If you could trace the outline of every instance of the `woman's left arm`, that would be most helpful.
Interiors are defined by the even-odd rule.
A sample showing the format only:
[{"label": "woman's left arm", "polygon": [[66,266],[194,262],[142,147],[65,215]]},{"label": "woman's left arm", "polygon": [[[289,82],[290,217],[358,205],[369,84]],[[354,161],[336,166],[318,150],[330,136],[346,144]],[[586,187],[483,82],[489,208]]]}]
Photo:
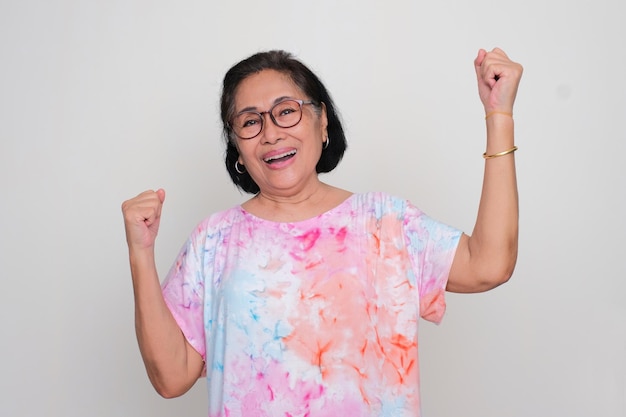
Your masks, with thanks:
[{"label": "woman's left arm", "polygon": [[484,106],[486,115],[487,141],[483,185],[476,223],[471,236],[463,235],[460,240],[448,279],[447,290],[453,292],[469,293],[487,291],[507,281],[512,274],[517,260],[518,240],[518,197],[514,155],[515,148],[514,137],[513,107],[523,69],[521,65],[510,60],[502,50],[497,48],[489,52],[481,49],[474,62],[476,71],[480,98]]}]

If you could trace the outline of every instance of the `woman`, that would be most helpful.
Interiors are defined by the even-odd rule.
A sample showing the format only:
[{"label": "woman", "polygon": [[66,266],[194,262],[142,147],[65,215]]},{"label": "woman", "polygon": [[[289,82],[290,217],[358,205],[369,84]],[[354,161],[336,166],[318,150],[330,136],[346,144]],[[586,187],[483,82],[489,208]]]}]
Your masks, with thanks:
[{"label": "woman", "polygon": [[183,395],[202,374],[208,378],[210,416],[413,416],[420,415],[417,324],[419,317],[439,323],[445,310],[444,290],[469,293],[489,290],[510,279],[517,257],[518,212],[512,110],[523,67],[511,61],[501,49],[479,51],[475,63],[480,97],[486,112],[487,138],[484,181],[477,220],[471,237],[431,219],[407,201],[381,193],[354,194],[319,181],[318,173],[331,171],[341,159],[347,143],[333,103],[323,84],[308,68],[281,50],[256,54],[232,67],[224,78],[221,112],[227,146],[226,166],[235,184],[254,196],[240,206],[209,216],[194,230],[161,287],[155,266],[154,248],[165,191],[146,191],[122,204],[135,295],[137,340],[152,384],[164,398]]}]

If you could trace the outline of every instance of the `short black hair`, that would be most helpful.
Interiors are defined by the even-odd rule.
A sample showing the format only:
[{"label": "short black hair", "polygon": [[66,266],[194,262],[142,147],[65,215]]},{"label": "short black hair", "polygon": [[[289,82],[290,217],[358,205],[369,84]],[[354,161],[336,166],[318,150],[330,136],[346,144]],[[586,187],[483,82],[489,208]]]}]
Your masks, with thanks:
[{"label": "short black hair", "polygon": [[237,172],[235,165],[239,157],[239,153],[234,143],[236,137],[230,126],[229,122],[234,115],[235,97],[239,86],[243,80],[250,76],[269,69],[284,73],[315,103],[325,103],[328,124],[327,128],[329,145],[322,151],[321,156],[316,166],[316,173],[331,172],[341,160],[347,147],[347,143],[339,114],[329,93],[323,83],[309,68],[286,51],[278,50],[257,53],[237,63],[227,71],[224,78],[221,99],[221,116],[223,127],[223,136],[226,143],[225,162],[226,168],[234,184],[245,192],[255,194],[260,191],[259,187],[247,172],[241,173]]}]

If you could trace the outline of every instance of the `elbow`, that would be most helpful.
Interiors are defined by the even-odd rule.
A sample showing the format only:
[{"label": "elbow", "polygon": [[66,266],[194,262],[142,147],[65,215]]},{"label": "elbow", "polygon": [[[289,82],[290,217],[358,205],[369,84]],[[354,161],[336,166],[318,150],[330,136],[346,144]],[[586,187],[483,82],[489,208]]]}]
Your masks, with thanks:
[{"label": "elbow", "polygon": [[176,398],[182,395],[182,394],[167,391],[157,390],[157,392],[162,398],[167,399],[171,399]]},{"label": "elbow", "polygon": [[482,285],[485,288],[484,291],[490,290],[504,284],[508,282],[512,276],[513,270],[505,271],[494,273],[484,278]]},{"label": "elbow", "polygon": [[156,392],[162,397],[166,399],[171,399],[179,397],[185,393],[188,389],[181,389],[181,387],[176,387],[176,386],[159,383],[151,382]]},{"label": "elbow", "polygon": [[518,251],[518,244],[517,233],[515,236],[495,246],[491,246],[489,250],[480,252],[478,259],[477,268],[478,276],[485,291],[495,288],[508,282],[513,275],[517,261]]},{"label": "elbow", "polygon": [[508,260],[492,264],[482,272],[480,281],[484,292],[491,289],[495,288],[508,282],[514,273],[517,258],[515,252]]},{"label": "elbow", "polygon": [[502,253],[497,256],[491,256],[478,262],[471,270],[470,276],[474,277],[468,281],[473,282],[472,288],[466,292],[484,292],[495,288],[508,282],[514,273],[517,259],[517,250],[512,250],[503,255]]},{"label": "elbow", "polygon": [[201,375],[204,363],[199,353],[190,366],[187,358],[184,360],[181,358],[172,360],[171,358],[157,360],[150,356],[144,355],[144,362],[148,377],[155,391],[162,397],[168,399],[179,397],[189,391]]},{"label": "elbow", "polygon": [[475,293],[488,291],[509,281],[513,274],[517,260],[517,240],[503,244],[496,244],[482,247],[474,241],[466,239],[465,251],[457,252],[458,262],[456,256],[451,273],[451,278],[448,282],[447,290],[452,292],[465,293]]},{"label": "elbow", "polygon": [[497,287],[509,281],[513,273],[514,268],[514,264],[498,266],[491,264],[480,267],[482,268],[470,269],[465,273],[461,274],[457,279],[448,281],[447,291],[459,293],[479,293],[488,291]]},{"label": "elbow", "polygon": [[179,397],[186,393],[190,389],[193,384],[182,379],[172,378],[173,377],[167,378],[162,375],[155,375],[148,372],[149,379],[156,392],[162,397],[166,399],[171,399]]}]

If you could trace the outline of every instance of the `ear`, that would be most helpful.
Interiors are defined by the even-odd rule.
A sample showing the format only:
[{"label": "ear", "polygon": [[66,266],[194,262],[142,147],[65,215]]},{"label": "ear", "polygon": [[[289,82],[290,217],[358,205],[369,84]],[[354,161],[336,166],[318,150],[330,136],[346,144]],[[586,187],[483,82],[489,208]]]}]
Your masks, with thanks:
[{"label": "ear", "polygon": [[324,102],[321,102],[321,106],[320,125],[322,133],[322,137],[325,138],[328,136],[328,120],[327,115],[326,106]]}]

